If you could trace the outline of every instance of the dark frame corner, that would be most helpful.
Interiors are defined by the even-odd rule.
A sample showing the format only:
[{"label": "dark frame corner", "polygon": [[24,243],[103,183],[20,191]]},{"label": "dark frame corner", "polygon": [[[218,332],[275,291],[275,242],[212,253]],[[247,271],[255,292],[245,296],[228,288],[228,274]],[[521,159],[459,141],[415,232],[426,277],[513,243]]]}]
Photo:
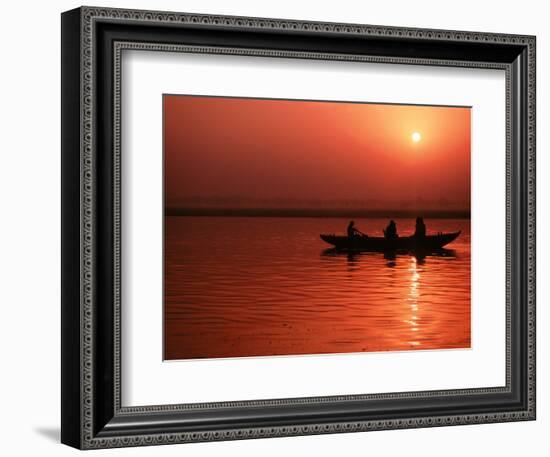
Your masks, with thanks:
[{"label": "dark frame corner", "polygon": [[[535,420],[535,58],[536,38],[530,36],[237,17],[84,7],[62,13],[62,443],[83,449],[374,430],[525,420]],[[120,405],[120,333],[118,252],[119,228],[119,174],[117,127],[120,53],[125,49],[144,49],[322,59],[357,60],[504,69],[507,76],[507,288],[509,361],[506,387],[449,391],[252,401],[228,404],[176,405],[127,408]]]}]

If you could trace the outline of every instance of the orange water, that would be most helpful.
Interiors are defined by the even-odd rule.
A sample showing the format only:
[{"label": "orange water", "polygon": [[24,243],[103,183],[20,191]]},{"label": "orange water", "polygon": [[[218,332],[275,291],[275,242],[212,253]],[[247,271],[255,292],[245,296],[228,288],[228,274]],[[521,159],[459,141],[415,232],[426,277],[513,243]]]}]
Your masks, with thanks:
[{"label": "orange water", "polygon": [[[232,357],[457,348],[470,348],[470,221],[446,219],[425,220],[429,232],[463,230],[461,234],[442,255],[419,258],[404,254],[389,259],[379,252],[355,255],[337,254],[318,238],[320,233],[344,233],[348,220],[333,218],[165,217],[165,359],[178,359]],[[356,226],[364,232],[379,236],[387,221],[378,219],[356,219]],[[414,232],[414,220],[396,220],[399,233],[405,235]]]}]

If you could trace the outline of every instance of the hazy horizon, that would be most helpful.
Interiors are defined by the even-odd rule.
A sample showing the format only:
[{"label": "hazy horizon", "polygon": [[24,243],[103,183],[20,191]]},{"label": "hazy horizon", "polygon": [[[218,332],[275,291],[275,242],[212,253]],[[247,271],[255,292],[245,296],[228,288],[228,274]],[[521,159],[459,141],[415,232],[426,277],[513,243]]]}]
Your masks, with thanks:
[{"label": "hazy horizon", "polygon": [[232,217],[297,217],[342,218],[411,218],[422,217],[426,219],[471,219],[470,210],[385,210],[347,209],[285,208],[204,208],[166,207],[164,216],[173,216]]}]

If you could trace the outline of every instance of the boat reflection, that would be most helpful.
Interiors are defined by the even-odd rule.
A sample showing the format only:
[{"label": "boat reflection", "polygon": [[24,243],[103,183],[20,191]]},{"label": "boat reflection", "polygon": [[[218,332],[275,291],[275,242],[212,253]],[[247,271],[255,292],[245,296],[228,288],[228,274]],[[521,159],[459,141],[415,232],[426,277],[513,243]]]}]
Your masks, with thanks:
[{"label": "boat reflection", "polygon": [[381,253],[339,250],[335,248],[328,248],[321,252],[321,257],[333,257],[340,258],[344,257],[352,264],[356,266],[363,260],[382,257],[387,261],[386,264],[390,268],[395,266],[398,257],[409,257],[415,259],[415,264],[423,265],[428,257],[435,257],[452,259],[456,259],[457,255],[455,250],[451,249],[442,248],[428,253],[419,251],[413,252],[386,252],[381,255]]}]

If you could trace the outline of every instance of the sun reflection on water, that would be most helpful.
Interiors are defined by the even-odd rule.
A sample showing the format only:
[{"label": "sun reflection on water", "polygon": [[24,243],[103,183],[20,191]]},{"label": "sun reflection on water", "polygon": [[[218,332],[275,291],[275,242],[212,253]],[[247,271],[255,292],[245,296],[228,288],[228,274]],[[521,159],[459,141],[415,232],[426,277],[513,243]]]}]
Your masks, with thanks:
[{"label": "sun reflection on water", "polygon": [[[416,256],[410,256],[411,262],[409,269],[411,273],[411,278],[408,296],[407,299],[410,305],[410,320],[404,321],[410,325],[410,330],[413,332],[419,332],[418,313],[419,306],[418,301],[420,294],[419,290],[420,282],[420,274],[418,268]],[[414,340],[409,342],[413,346],[419,346],[421,342]]]}]

